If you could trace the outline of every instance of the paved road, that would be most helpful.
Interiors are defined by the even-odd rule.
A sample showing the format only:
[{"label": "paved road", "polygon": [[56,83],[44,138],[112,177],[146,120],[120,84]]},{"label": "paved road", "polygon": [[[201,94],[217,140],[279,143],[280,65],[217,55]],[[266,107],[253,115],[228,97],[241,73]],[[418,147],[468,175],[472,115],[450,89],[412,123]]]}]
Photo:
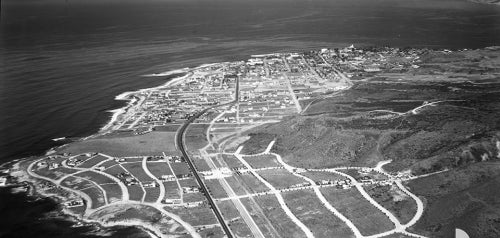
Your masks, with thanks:
[{"label": "paved road", "polygon": [[[212,209],[225,233],[228,238],[232,238],[233,236],[229,228],[225,222],[220,211],[218,209],[214,201],[210,195],[206,187],[196,169],[192,161],[189,157],[185,149],[184,140],[184,134],[189,124],[209,110],[213,108],[213,107],[202,110],[195,115],[189,118],[181,127],[178,131],[176,135],[176,141],[179,149],[190,168],[202,191],[205,195]],[[224,106],[223,104],[218,106]],[[229,104],[224,104],[227,105]]]}]

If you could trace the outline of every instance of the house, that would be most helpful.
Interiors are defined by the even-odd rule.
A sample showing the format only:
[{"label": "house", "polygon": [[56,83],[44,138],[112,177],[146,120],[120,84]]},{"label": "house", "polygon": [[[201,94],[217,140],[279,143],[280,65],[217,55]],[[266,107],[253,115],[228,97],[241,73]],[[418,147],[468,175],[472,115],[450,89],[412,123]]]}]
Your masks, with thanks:
[{"label": "house", "polygon": [[7,178],[3,177],[0,177],[0,187],[5,187],[7,184]]}]

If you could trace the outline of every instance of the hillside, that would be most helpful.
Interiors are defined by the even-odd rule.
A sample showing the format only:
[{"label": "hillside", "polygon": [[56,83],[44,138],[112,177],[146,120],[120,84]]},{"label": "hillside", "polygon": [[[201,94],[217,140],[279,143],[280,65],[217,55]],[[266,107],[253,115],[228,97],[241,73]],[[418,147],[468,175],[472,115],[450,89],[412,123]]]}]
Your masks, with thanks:
[{"label": "hillside", "polygon": [[379,161],[393,160],[383,168],[390,171],[401,171],[410,170],[415,175],[447,170],[446,172],[415,180],[408,184],[414,193],[424,197],[427,203],[423,219],[412,228],[433,237],[449,237],[456,227],[464,228],[473,237],[498,237],[500,229],[500,199],[495,194],[500,182],[500,99],[500,49],[494,47],[481,50],[454,52],[429,51],[420,57],[419,66],[405,72],[381,72],[365,76],[349,89],[320,100],[314,100],[302,114],[288,118],[279,123],[265,125],[249,132],[250,139],[242,144],[246,147],[262,144],[261,139],[276,140],[274,151],[282,155],[286,162],[298,167],[309,168],[323,168],[345,166],[375,166]]}]

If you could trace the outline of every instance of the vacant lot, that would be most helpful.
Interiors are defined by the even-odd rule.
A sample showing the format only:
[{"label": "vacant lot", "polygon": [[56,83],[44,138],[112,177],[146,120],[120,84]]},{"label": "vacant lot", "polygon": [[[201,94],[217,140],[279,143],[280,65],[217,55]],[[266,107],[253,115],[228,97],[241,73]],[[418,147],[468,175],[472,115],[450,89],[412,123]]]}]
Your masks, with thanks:
[{"label": "vacant lot", "polygon": [[117,183],[113,180],[105,176],[92,171],[87,171],[83,172],[75,174],[75,176],[84,178],[94,182],[98,184],[115,184]]},{"label": "vacant lot", "polygon": [[152,188],[144,188],[146,192],[146,195],[144,201],[147,202],[156,202],[159,197],[160,193],[160,191],[159,187],[154,187]]},{"label": "vacant lot", "polygon": [[81,190],[81,191],[85,193],[90,197],[92,201],[92,205],[91,208],[94,209],[105,205],[105,201],[104,196],[101,190],[98,188],[94,186],[95,187],[91,187]]},{"label": "vacant lot", "polygon": [[232,168],[244,168],[245,166],[233,155],[222,155],[222,157],[224,161],[227,165],[227,167]]},{"label": "vacant lot", "polygon": [[231,200],[226,200],[224,201],[220,201],[216,202],[217,205],[224,218],[226,221],[234,219],[240,217],[239,211],[237,209]]},{"label": "vacant lot", "polygon": [[214,224],[218,223],[214,213],[208,205],[202,205],[193,208],[175,207],[173,208],[169,207],[165,207],[164,209],[177,215],[181,217],[181,219],[193,226],[206,225]]},{"label": "vacant lot", "polygon": [[122,193],[120,187],[116,184],[107,184],[105,185],[100,185],[106,192],[108,201],[109,203],[113,203],[113,202],[122,200]]},{"label": "vacant lot", "polygon": [[323,180],[331,180],[329,181],[341,180],[346,179],[346,177],[333,173],[329,172],[317,171],[308,171],[301,174],[311,179],[315,182],[320,182]]},{"label": "vacant lot", "polygon": [[139,163],[132,163],[122,164],[123,167],[128,171],[135,177],[140,181],[143,182],[153,181],[153,179],[148,176],[145,172],[142,167],[142,164],[138,162]]},{"label": "vacant lot", "polygon": [[206,132],[208,128],[209,124],[190,124],[186,131],[185,136],[185,143],[188,151],[197,151],[202,148],[208,143],[206,139]]},{"label": "vacant lot", "polygon": [[284,169],[270,169],[272,170],[267,170],[259,171],[258,174],[263,177],[263,178],[277,189],[281,189],[288,188],[294,185],[307,182],[307,181],[300,177],[296,176]]},{"label": "vacant lot", "polygon": [[243,157],[245,161],[249,163],[251,166],[252,167],[256,169],[270,167],[276,167],[280,166],[275,156],[273,155],[260,155],[258,156],[247,156]]},{"label": "vacant lot", "polygon": [[353,222],[363,235],[371,235],[387,231],[393,229],[394,226],[387,216],[380,211],[365,199],[357,189],[346,189],[326,188],[322,188],[321,191],[330,203],[334,207],[347,218]]},{"label": "vacant lot", "polygon": [[69,174],[71,174],[79,171],[77,170],[61,167],[59,167],[59,168],[51,170],[47,169],[49,168],[44,168],[36,170],[34,172],[39,175],[52,179],[56,180],[61,178]]},{"label": "vacant lot", "polygon": [[385,185],[387,186],[371,186],[366,188],[366,190],[370,195],[373,198],[380,204],[387,209],[398,218],[399,221],[404,224],[408,222],[412,219],[415,214],[417,209],[416,202],[410,197],[401,190],[395,186]]},{"label": "vacant lot", "polygon": [[190,174],[190,169],[187,163],[181,162],[177,162],[179,163],[172,163],[170,164],[172,168],[175,175],[183,175]]},{"label": "vacant lot", "polygon": [[225,191],[219,181],[215,179],[210,179],[212,180],[205,180],[204,182],[211,195],[215,198],[223,198],[228,197],[227,193]]},{"label": "vacant lot", "polygon": [[172,172],[170,168],[167,163],[168,162],[147,162],[147,167],[150,172],[157,178],[160,179],[162,175],[172,175]]},{"label": "vacant lot", "polygon": [[90,168],[95,165],[103,161],[108,159],[108,158],[101,155],[96,155],[96,156],[86,159],[82,164],[78,165],[78,167],[85,168]]},{"label": "vacant lot", "polygon": [[301,229],[289,218],[280,206],[275,196],[268,195],[266,196],[262,196],[254,197],[254,200],[262,210],[266,217],[270,222],[275,230],[283,237],[291,237],[295,238],[304,237],[305,235]]},{"label": "vacant lot", "polygon": [[264,210],[262,210],[260,206],[257,204],[253,198],[244,198],[240,200],[244,205],[247,210],[265,237],[281,237],[281,236],[278,232],[273,226],[272,224],[266,216]]},{"label": "vacant lot", "polygon": [[290,192],[282,193],[287,205],[297,217],[300,220],[309,228],[316,237],[337,237],[342,238],[347,237],[351,237],[354,235],[343,221],[336,217],[333,213],[326,209],[319,199],[317,197],[312,190],[299,190]]},{"label": "vacant lot", "polygon": [[81,190],[86,188],[96,186],[92,182],[85,180],[79,177],[70,176],[66,178],[61,182],[61,184],[62,186],[77,190]]},{"label": "vacant lot", "polygon": [[243,173],[241,174],[233,174],[233,177],[250,192],[253,193],[258,193],[263,192],[270,191],[270,189],[256,177],[251,173]]},{"label": "vacant lot", "polygon": [[177,182],[173,181],[167,181],[169,182],[164,182],[163,184],[165,188],[165,199],[176,199],[180,198],[179,191],[180,193]]},{"label": "vacant lot", "polygon": [[175,143],[175,132],[152,132],[143,135],[133,136],[128,136],[111,138],[91,139],[70,144],[62,149],[60,152],[69,152],[75,154],[91,152],[98,152],[117,157],[129,156],[152,155],[161,155],[161,152],[176,152]]},{"label": "vacant lot", "polygon": [[129,192],[129,196],[130,200],[138,201],[142,201],[142,198],[144,194],[143,189],[138,185],[130,185],[132,186],[127,186],[128,192]]}]

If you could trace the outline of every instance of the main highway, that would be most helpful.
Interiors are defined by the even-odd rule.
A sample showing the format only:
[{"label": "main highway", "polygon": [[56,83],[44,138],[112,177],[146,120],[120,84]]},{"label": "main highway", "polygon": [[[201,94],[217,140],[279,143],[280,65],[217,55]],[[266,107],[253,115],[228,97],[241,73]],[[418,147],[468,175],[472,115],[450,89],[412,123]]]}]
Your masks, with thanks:
[{"label": "main highway", "polygon": [[[202,191],[206,197],[221,226],[225,233],[228,238],[232,238],[233,236],[222,215],[208,191],[208,190],[203,182],[194,165],[186,150],[184,143],[184,135],[186,130],[191,123],[206,112],[215,107],[211,107],[203,110],[190,117],[181,127],[176,134],[176,142],[181,153],[188,164],[190,168]],[[229,103],[214,106],[217,107],[232,104],[233,102]]]}]

